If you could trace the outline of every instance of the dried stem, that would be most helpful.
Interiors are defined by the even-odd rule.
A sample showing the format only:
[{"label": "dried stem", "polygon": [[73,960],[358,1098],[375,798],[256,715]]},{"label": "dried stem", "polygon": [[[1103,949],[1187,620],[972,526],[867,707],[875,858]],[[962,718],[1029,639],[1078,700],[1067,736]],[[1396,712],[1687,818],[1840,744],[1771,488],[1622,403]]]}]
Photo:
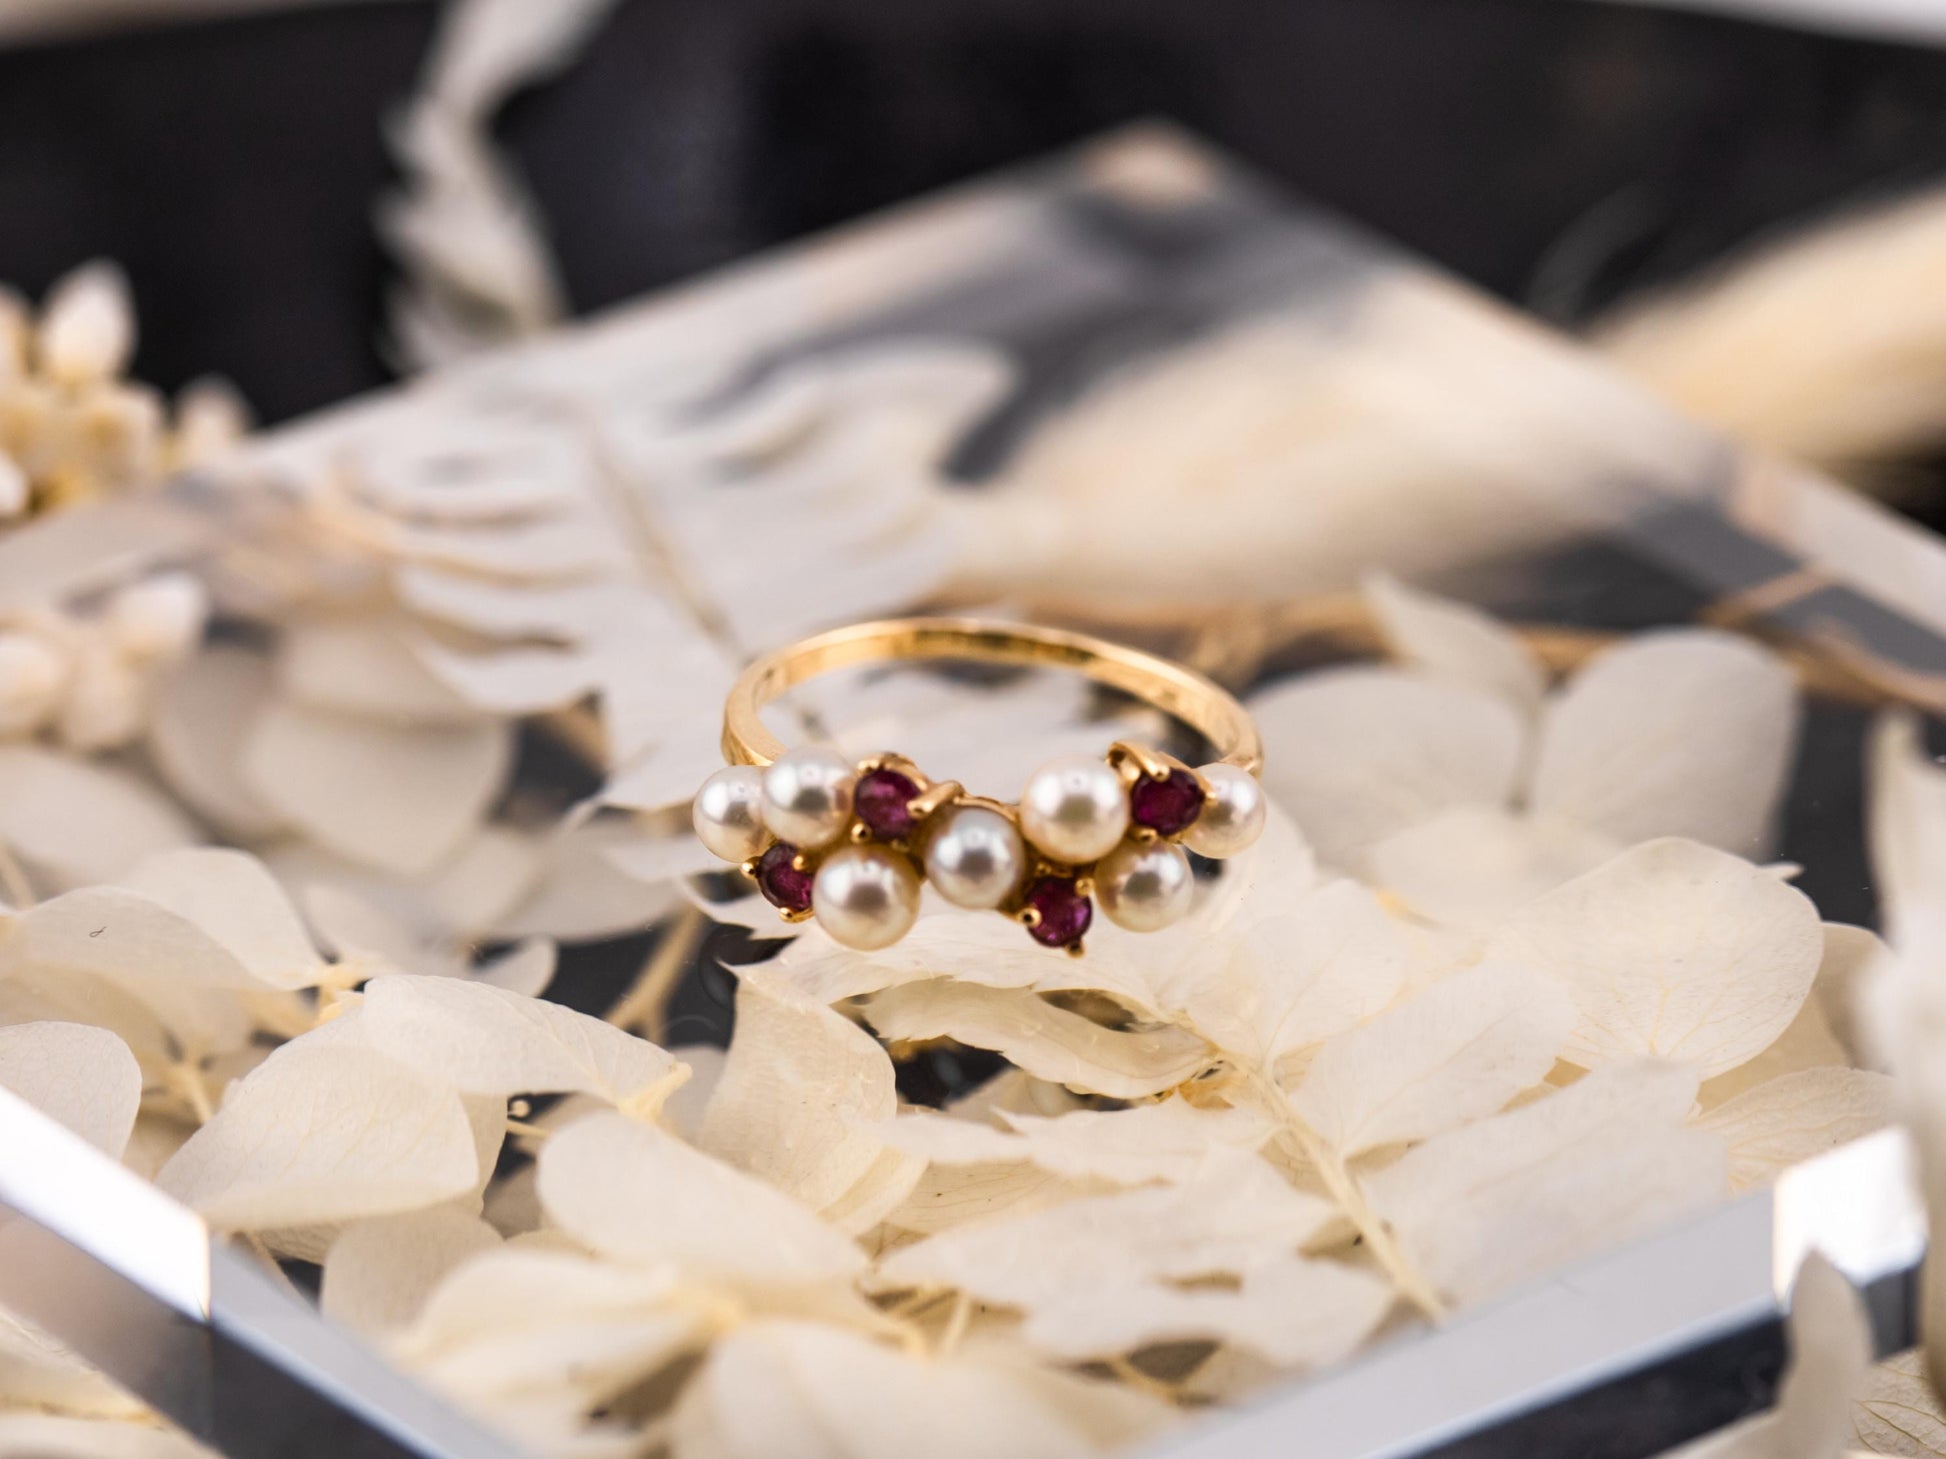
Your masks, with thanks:
[{"label": "dried stem", "polygon": [[688,906],[670,924],[628,991],[605,1015],[607,1021],[619,1027],[638,1031],[654,1042],[661,1042],[666,1006],[708,929],[709,920],[701,910]]},{"label": "dried stem", "polygon": [[200,1067],[193,1061],[186,1059],[170,1063],[165,1072],[165,1079],[168,1087],[185,1101],[199,1126],[208,1123],[213,1117],[214,1110],[209,1098]]},{"label": "dried stem", "polygon": [[1372,1209],[1343,1159],[1309,1126],[1274,1080],[1257,1071],[1248,1074],[1248,1085],[1256,1102],[1277,1121],[1281,1131],[1296,1148],[1296,1152],[1319,1172],[1331,1197],[1354,1225],[1370,1253],[1404,1297],[1430,1319],[1438,1320],[1446,1314],[1446,1305],[1425,1278],[1410,1263],[1389,1229]]}]

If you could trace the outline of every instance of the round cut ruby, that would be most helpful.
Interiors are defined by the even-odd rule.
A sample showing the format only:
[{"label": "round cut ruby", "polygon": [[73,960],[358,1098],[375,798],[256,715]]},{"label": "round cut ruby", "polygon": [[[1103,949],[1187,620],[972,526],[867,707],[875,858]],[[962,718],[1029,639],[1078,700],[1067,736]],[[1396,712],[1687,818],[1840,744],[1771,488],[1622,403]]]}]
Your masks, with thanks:
[{"label": "round cut ruby", "polygon": [[1172,769],[1165,779],[1156,780],[1144,775],[1133,786],[1130,794],[1131,818],[1135,824],[1146,827],[1165,837],[1176,835],[1194,823],[1205,801],[1205,793],[1193,774],[1183,769]]},{"label": "round cut ruby", "polygon": [[813,873],[807,869],[800,869],[794,864],[799,853],[796,847],[779,841],[770,846],[758,860],[754,878],[762,894],[771,904],[787,911],[798,912],[809,910],[812,902]]},{"label": "round cut ruby", "polygon": [[1073,878],[1049,876],[1035,881],[1026,893],[1024,905],[1038,913],[1038,920],[1027,930],[1035,940],[1049,947],[1066,947],[1078,941],[1086,932],[1092,922],[1092,903],[1080,893]]},{"label": "round cut ruby", "polygon": [[915,829],[917,822],[910,809],[910,802],[920,793],[917,784],[907,776],[891,769],[881,768],[869,771],[859,779],[854,792],[854,806],[860,819],[876,838],[885,841],[902,840]]}]

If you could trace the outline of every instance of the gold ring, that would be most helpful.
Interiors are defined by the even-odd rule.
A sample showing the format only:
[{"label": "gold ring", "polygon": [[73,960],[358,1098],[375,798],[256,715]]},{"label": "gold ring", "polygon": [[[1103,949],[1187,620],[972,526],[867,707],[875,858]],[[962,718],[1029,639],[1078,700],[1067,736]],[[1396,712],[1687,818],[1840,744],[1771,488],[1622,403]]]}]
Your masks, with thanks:
[{"label": "gold ring", "polygon": [[[999,911],[1021,923],[1037,942],[1079,955],[1097,901],[1110,921],[1134,931],[1155,931],[1180,919],[1193,897],[1192,869],[1184,848],[1215,859],[1235,855],[1257,840],[1265,818],[1260,735],[1233,696],[1191,669],[1127,647],[1057,629],[956,618],[918,618],[858,624],[806,639],[753,662],[734,683],[725,706],[722,744],[728,767],[706,780],[692,804],[695,833],[713,854],[742,866],[787,922],[815,918],[838,943],[863,950],[882,948],[900,939],[916,919],[923,882],[956,907]],[[1069,669],[1159,709],[1202,736],[1217,758],[1195,769],[1155,749],[1118,740],[1103,757],[1066,756],[1033,772],[1015,805],[973,795],[955,781],[933,782],[911,761],[888,751],[855,764],[827,747],[786,748],[760,722],[762,708],[790,689],[831,670],[868,663],[936,660]]]}]

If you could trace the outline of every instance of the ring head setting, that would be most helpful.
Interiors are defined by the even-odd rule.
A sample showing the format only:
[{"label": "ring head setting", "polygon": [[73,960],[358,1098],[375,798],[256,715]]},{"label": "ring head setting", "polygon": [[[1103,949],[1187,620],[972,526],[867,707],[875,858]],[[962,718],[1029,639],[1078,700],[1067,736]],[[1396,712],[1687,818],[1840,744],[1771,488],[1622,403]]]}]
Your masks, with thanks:
[{"label": "ring head setting", "polygon": [[1261,787],[1252,774],[1222,761],[1194,769],[1148,748],[1120,741],[1104,757],[1064,756],[1030,775],[1017,807],[969,794],[955,782],[932,782],[911,761],[887,753],[854,765],[829,748],[790,750],[765,769],[735,765],[709,777],[691,811],[698,837],[713,854],[741,865],[786,921],[816,920],[835,941],[866,952],[890,946],[913,926],[927,881],[952,905],[1007,914],[1037,943],[1079,955],[1096,909],[1128,931],[1157,931],[1181,919],[1193,898],[1193,876],[1183,846],[1206,856],[1228,857],[1247,849],[1262,831],[1266,811]]}]

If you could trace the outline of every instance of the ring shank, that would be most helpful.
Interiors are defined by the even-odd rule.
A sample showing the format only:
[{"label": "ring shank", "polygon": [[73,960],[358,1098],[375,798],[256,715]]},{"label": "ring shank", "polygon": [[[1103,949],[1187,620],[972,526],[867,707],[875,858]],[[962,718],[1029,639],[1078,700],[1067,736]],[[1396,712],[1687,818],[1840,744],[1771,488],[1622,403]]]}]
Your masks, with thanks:
[{"label": "ring shank", "polygon": [[887,620],[849,626],[811,637],[752,662],[733,685],[725,705],[722,746],[729,764],[766,766],[785,753],[785,746],[761,723],[760,710],[790,689],[833,670],[875,662],[954,660],[1012,666],[1066,668],[1163,711],[1204,736],[1220,761],[1257,775],[1262,769],[1262,746],[1255,724],[1235,698],[1199,673],[1149,654],[1069,631],[1031,625],[942,617]]}]

